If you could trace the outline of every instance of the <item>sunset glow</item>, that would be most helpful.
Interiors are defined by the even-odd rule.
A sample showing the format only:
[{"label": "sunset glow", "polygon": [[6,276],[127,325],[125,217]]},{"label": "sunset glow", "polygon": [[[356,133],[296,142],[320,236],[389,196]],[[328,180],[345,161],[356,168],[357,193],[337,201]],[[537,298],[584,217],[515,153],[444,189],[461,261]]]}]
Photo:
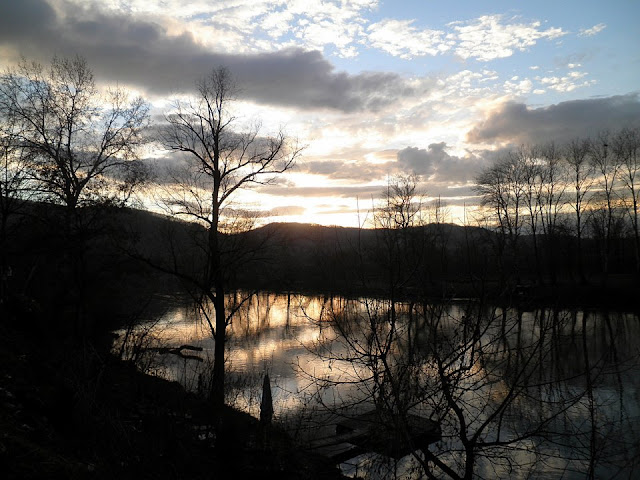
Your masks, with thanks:
[{"label": "sunset glow", "polygon": [[[619,129],[640,116],[639,88],[640,70],[635,47],[640,40],[635,23],[640,6],[633,2],[539,2],[522,4],[461,2],[453,10],[440,3],[367,1],[287,2],[276,0],[222,2],[122,0],[107,2],[88,0],[41,0],[15,3],[3,10],[0,23],[6,33],[0,41],[0,66],[12,67],[21,56],[46,63],[54,54],[86,56],[99,82],[124,86],[142,94],[151,103],[153,120],[160,123],[171,98],[192,94],[195,81],[219,65],[228,67],[242,90],[233,111],[238,127],[260,123],[263,136],[285,131],[291,141],[304,148],[294,169],[269,184],[238,194],[233,207],[254,210],[263,220],[359,226],[393,174],[419,174],[421,194],[450,205],[452,222],[464,221],[464,208],[478,204],[472,186],[480,169],[513,147],[529,143],[559,141],[591,135],[603,129]],[[156,144],[143,153],[160,176],[162,165],[176,163],[175,153],[162,151]],[[145,196],[141,204],[155,208]]]}]

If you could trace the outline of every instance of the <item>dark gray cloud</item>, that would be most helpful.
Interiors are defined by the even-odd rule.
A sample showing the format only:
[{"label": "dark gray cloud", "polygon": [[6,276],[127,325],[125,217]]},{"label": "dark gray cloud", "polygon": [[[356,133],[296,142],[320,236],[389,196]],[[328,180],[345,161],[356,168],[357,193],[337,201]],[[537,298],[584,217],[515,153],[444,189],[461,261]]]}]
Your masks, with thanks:
[{"label": "dark gray cloud", "polygon": [[61,10],[54,10],[46,0],[5,1],[0,9],[0,47],[14,54],[45,62],[54,54],[67,56],[77,54],[85,56],[100,79],[138,85],[151,93],[164,94],[191,87],[195,81],[220,64],[228,67],[237,78],[244,96],[262,103],[303,107],[335,109],[345,111],[376,110],[414,92],[399,75],[391,73],[367,72],[356,75],[336,71],[320,52],[293,48],[270,53],[248,54],[215,53],[203,47],[188,33],[172,36],[157,22],[132,16],[61,3]]},{"label": "dark gray cloud", "polygon": [[2,2],[0,9],[0,41],[7,43],[22,41],[32,38],[41,38],[42,32],[49,32],[55,27],[56,19],[56,14],[54,10],[48,3],[41,0],[22,0],[20,1],[10,1]]},{"label": "dark gray cloud", "polygon": [[322,175],[334,180],[367,180],[382,179],[388,174],[390,169],[388,163],[372,164],[361,161],[356,163],[337,160],[330,160],[328,161],[310,161],[302,163],[298,166],[298,170],[306,173]]},{"label": "dark gray cloud", "polygon": [[[386,183],[381,181],[380,185],[325,186],[311,187],[277,186],[262,187],[257,190],[261,193],[278,196],[286,196],[342,198],[360,198],[362,207],[365,212],[369,207],[369,201],[375,201],[385,196],[386,190]],[[452,205],[472,204],[476,195],[472,185],[452,186],[444,182],[427,182],[419,184],[419,189],[426,197],[438,197]],[[350,211],[353,207],[344,205],[337,209],[335,205],[322,205],[321,208],[327,208],[321,213],[339,213],[344,208]]]},{"label": "dark gray cloud", "polygon": [[397,157],[397,166],[401,172],[417,174],[425,178],[440,182],[465,182],[472,179],[484,165],[484,161],[481,158],[471,155],[464,157],[453,156],[446,152],[447,146],[445,142],[436,143],[430,144],[427,149],[422,149],[414,147],[408,147],[398,152]]},{"label": "dark gray cloud", "polygon": [[[456,188],[451,188],[445,185],[438,185],[426,184],[424,193],[426,197],[436,198],[448,205],[455,206],[470,205],[479,204],[479,198],[474,191],[474,187],[470,185]],[[432,200],[430,203],[436,202],[436,200]]]},{"label": "dark gray cloud", "polygon": [[632,125],[640,125],[640,93],[633,93],[625,95],[563,102],[543,108],[530,109],[525,104],[512,102],[505,103],[502,108],[492,114],[467,133],[467,140],[474,143],[507,142],[514,145],[555,141],[559,142],[566,141],[579,137],[591,136],[605,129],[615,130]]},{"label": "dark gray cloud", "polygon": [[388,161],[381,163],[355,162],[335,160],[313,161],[303,162],[297,166],[298,171],[311,174],[322,175],[331,180],[337,180],[355,182],[373,181],[377,180],[384,183],[389,175],[402,174],[416,174],[424,181],[431,185],[440,184],[444,186],[455,184],[463,184],[473,179],[492,157],[490,152],[482,150],[467,155],[463,157],[453,156],[447,152],[448,145],[444,142],[430,144],[427,149],[412,147],[408,147],[398,151],[388,150],[376,153],[380,158],[387,157]]}]

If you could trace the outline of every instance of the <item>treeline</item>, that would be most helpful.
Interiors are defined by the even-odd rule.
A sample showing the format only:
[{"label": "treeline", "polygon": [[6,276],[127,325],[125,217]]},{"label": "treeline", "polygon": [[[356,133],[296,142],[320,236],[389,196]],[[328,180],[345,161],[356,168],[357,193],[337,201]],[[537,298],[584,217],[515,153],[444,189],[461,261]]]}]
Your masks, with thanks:
[{"label": "treeline", "polygon": [[495,245],[496,258],[503,278],[517,278],[528,272],[536,276],[539,282],[555,283],[560,279],[579,279],[583,284],[596,274],[604,282],[613,273],[640,273],[640,239],[638,219],[640,194],[640,127],[626,127],[614,132],[603,132],[592,138],[574,140],[565,145],[554,144],[523,146],[504,155],[478,175],[476,191],[482,196],[483,215],[480,220],[481,224],[497,233]]}]

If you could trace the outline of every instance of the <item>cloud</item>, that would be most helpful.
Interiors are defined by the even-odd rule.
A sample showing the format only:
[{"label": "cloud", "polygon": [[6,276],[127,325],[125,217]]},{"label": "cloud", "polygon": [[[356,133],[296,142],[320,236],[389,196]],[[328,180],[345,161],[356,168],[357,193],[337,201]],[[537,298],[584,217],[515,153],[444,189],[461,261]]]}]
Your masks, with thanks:
[{"label": "cloud", "polygon": [[122,11],[139,16],[162,15],[176,23],[186,22],[201,42],[212,43],[211,38],[225,42],[229,49],[238,52],[274,51],[287,47],[297,46],[306,50],[331,48],[332,53],[345,58],[357,54],[353,43],[360,34],[364,23],[363,12],[377,8],[377,0],[353,1],[329,0],[258,0],[209,1],[205,0],[164,0],[160,3],[146,0],[113,0],[109,3],[96,0],[65,0],[81,6],[91,2],[114,12]]},{"label": "cloud", "polygon": [[570,92],[578,88],[590,86],[596,84],[595,80],[580,80],[587,76],[587,73],[574,70],[563,76],[535,77],[535,78],[541,85],[541,87],[550,89],[561,93]]},{"label": "cloud", "polygon": [[455,22],[450,24],[455,32],[458,43],[455,49],[456,54],[464,59],[474,58],[480,61],[488,61],[513,55],[515,51],[524,51],[536,44],[538,40],[544,39],[549,40],[557,38],[568,33],[559,28],[551,28],[543,30],[539,21],[532,22],[528,24],[520,23],[509,24],[503,23],[503,15],[486,15],[477,19],[466,22]]},{"label": "cloud", "polygon": [[591,136],[604,129],[614,130],[631,125],[640,125],[640,93],[593,99],[568,101],[545,107],[533,109],[522,103],[507,102],[468,132],[467,141],[474,143],[493,143],[498,142],[514,144],[536,143],[554,141],[563,142],[574,138]]},{"label": "cloud", "polygon": [[334,198],[338,197],[345,198],[352,198],[359,197],[364,198],[377,196],[383,188],[381,185],[353,185],[345,186],[337,185],[335,186],[303,187],[282,186],[276,186],[260,187],[256,189],[257,193],[279,196],[312,197],[325,197]]},{"label": "cloud", "polygon": [[602,23],[597,24],[592,27],[587,29],[581,29],[579,35],[580,36],[593,36],[597,34],[606,28],[606,24]]},{"label": "cloud", "polygon": [[[355,200],[357,197],[361,201],[360,205],[364,212],[369,207],[368,200],[384,198],[386,190],[386,179],[375,185],[365,185],[318,187],[266,187],[259,189],[259,193],[267,195],[296,197],[317,198],[325,197],[335,202],[336,198]],[[450,205],[468,203],[473,203],[473,199],[476,195],[472,184],[453,187],[444,183],[430,182],[422,182],[418,189],[429,197],[440,197]],[[317,206],[323,214],[347,213],[356,211],[355,205],[341,207],[336,210],[336,204]],[[295,207],[284,207],[285,211],[279,212],[277,207],[269,216],[299,215],[310,211],[301,207],[299,212]],[[474,171],[474,176],[480,171]]]},{"label": "cloud", "polygon": [[448,145],[444,142],[430,144],[427,149],[410,146],[399,150],[370,151],[365,155],[385,160],[372,163],[366,161],[318,160],[307,161],[296,166],[298,172],[314,175],[320,175],[329,180],[357,183],[378,181],[384,183],[389,175],[394,175],[400,173],[418,174],[424,181],[443,183],[449,185],[453,183],[464,183],[471,180],[483,163],[482,159],[472,154],[462,157],[450,155],[447,151]]},{"label": "cloud", "polygon": [[375,180],[384,178],[389,171],[388,163],[375,164],[367,163],[362,161],[358,162],[349,162],[338,160],[330,160],[328,161],[309,161],[299,165],[297,170],[310,174],[321,175],[333,180],[347,180],[351,181],[364,180]]},{"label": "cloud", "polygon": [[430,29],[419,30],[413,26],[413,20],[402,20],[386,19],[380,22],[369,25],[367,29],[367,38],[371,46],[384,51],[392,55],[411,60],[412,57],[429,55],[433,56],[451,49],[452,42],[445,40],[444,32]]},{"label": "cloud", "polygon": [[234,73],[243,89],[243,97],[265,104],[345,111],[376,111],[397,101],[400,97],[413,94],[413,88],[404,78],[392,73],[366,72],[354,75],[336,71],[320,52],[294,48],[271,52],[235,54],[217,52],[200,44],[191,33],[183,32],[173,35],[161,23],[113,11],[104,11],[89,7],[83,9],[63,1],[57,10],[44,0],[25,0],[20,2],[12,2],[0,19],[0,46],[13,52],[14,56],[22,54],[29,58],[45,62],[54,54],[65,55],[81,54],[87,58],[98,77],[103,80],[137,86],[153,94],[165,94],[192,87],[194,80],[206,74],[215,66],[225,65]]},{"label": "cloud", "polygon": [[410,147],[400,150],[397,155],[397,166],[400,172],[417,174],[431,181],[446,183],[454,182],[463,183],[473,178],[484,164],[481,159],[473,155],[465,157],[451,156],[446,150],[447,146],[445,142],[431,144],[425,149]]},{"label": "cloud", "polygon": [[533,82],[529,79],[521,79],[515,75],[511,80],[505,81],[504,86],[503,84],[504,91],[516,95],[523,95],[529,93],[533,90]]},{"label": "cloud", "polygon": [[511,56],[517,51],[524,51],[533,46],[540,40],[551,40],[567,34],[563,29],[554,27],[543,29],[539,20],[527,23],[517,22],[513,19],[505,19],[503,15],[483,15],[476,19],[449,23],[446,31],[426,28],[420,29],[414,26],[415,20],[385,19],[379,22],[368,25],[363,33],[359,32],[363,37],[360,43],[383,51],[391,55],[405,59],[429,55],[434,56],[452,51],[458,56],[464,59],[474,58],[480,61],[488,61]]},{"label": "cloud", "polygon": [[279,216],[302,215],[306,212],[306,208],[299,206],[279,206],[281,207],[276,207],[266,212],[262,212],[263,216],[267,216],[272,217]]}]

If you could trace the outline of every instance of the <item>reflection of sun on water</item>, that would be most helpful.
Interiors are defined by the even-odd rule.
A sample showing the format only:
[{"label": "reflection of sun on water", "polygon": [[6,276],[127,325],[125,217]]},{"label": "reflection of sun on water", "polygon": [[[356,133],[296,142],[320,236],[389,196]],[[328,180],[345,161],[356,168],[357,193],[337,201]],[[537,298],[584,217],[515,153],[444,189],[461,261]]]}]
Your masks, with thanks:
[{"label": "reflection of sun on water", "polygon": [[[227,305],[241,304],[228,331],[228,359],[230,372],[241,374],[244,379],[235,389],[234,398],[239,407],[255,414],[256,399],[261,393],[261,381],[263,373],[269,373],[272,383],[276,413],[300,407],[301,396],[313,389],[313,379],[341,382],[352,382],[369,376],[362,365],[338,360],[345,351],[344,344],[337,339],[337,334],[327,320],[344,315],[355,318],[364,314],[365,310],[377,312],[378,307],[384,309],[384,302],[370,299],[348,300],[330,297],[277,294],[258,294],[247,297],[241,292],[229,296]],[[182,307],[166,314],[160,330],[165,345],[176,346],[187,344],[203,347],[202,356],[212,357],[214,345],[208,326],[195,320],[193,309]],[[484,374],[480,364],[476,362],[468,373],[471,378]],[[317,355],[316,350],[331,350],[332,361]],[[353,386],[343,385],[340,394],[348,395]],[[462,314],[453,306],[449,314],[456,317]],[[193,364],[193,372],[205,365]],[[404,312],[400,305],[398,312]]]},{"label": "reflection of sun on water", "polygon": [[[227,305],[242,303],[228,331],[229,365],[232,372],[246,374],[250,378],[257,376],[254,384],[241,387],[244,391],[235,396],[237,405],[255,415],[256,405],[255,398],[261,387],[261,374],[270,372],[276,412],[293,411],[301,406],[302,392],[309,383],[307,374],[316,375],[320,378],[342,379],[353,377],[353,372],[336,364],[332,366],[312,352],[319,345],[331,345],[337,335],[326,321],[331,313],[341,312],[345,305],[345,301],[328,297],[308,297],[301,295],[258,294],[247,298],[240,292],[229,296]],[[193,308],[181,307],[167,313],[158,324],[156,331],[162,345],[174,347],[186,344],[203,347],[202,357],[212,358],[214,344],[209,328],[205,322],[198,320]],[[203,364],[185,365],[180,361],[181,371],[169,375],[191,385],[197,383],[185,377],[189,371],[195,378]]]}]

